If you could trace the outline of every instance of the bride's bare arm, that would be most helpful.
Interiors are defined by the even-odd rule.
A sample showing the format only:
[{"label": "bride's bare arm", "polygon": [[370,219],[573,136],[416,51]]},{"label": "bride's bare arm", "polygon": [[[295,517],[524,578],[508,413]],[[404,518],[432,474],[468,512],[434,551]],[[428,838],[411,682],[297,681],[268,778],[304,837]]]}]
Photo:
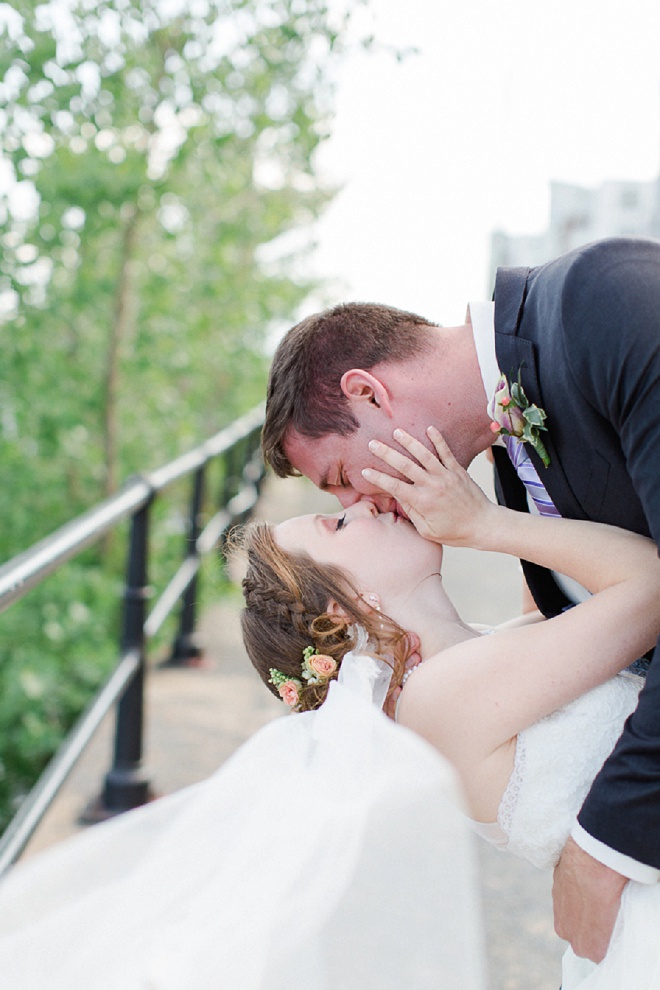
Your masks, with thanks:
[{"label": "bride's bare arm", "polygon": [[[436,528],[439,520],[451,543],[514,554],[572,576],[592,592],[593,597],[555,619],[470,640],[429,659],[410,680],[401,698],[400,717],[464,767],[477,765],[508,744],[519,731],[618,672],[653,646],[660,632],[660,566],[655,545],[649,540],[625,531],[595,523],[554,518],[548,519],[512,511],[490,503],[454,459],[441,438],[433,437],[440,456],[437,460],[413,438],[400,438],[419,463],[415,464],[387,447],[383,459],[421,490],[429,489],[429,476],[440,508],[424,508],[423,499],[417,499],[416,512]],[[399,489],[395,496],[407,512],[414,500],[403,500]]]},{"label": "bride's bare arm", "polygon": [[535,609],[536,610],[527,612],[498,624],[491,628],[493,632],[500,632],[509,629],[517,628],[534,624],[538,622],[545,621],[545,616],[539,610]]}]

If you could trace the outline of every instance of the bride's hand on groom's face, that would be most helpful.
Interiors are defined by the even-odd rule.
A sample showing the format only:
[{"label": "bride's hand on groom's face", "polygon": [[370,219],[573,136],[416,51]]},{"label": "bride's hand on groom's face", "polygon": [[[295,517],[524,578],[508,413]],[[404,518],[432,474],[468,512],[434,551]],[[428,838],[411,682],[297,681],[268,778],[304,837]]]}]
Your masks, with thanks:
[{"label": "bride's hand on groom's face", "polygon": [[439,431],[430,426],[426,432],[435,450],[435,454],[419,441],[403,430],[394,430],[394,440],[408,453],[404,453],[376,440],[370,441],[370,451],[405,479],[396,478],[389,474],[366,468],[362,473],[365,479],[396,499],[421,536],[431,541],[458,546],[479,546],[479,534],[490,518],[494,506],[456,460]]}]

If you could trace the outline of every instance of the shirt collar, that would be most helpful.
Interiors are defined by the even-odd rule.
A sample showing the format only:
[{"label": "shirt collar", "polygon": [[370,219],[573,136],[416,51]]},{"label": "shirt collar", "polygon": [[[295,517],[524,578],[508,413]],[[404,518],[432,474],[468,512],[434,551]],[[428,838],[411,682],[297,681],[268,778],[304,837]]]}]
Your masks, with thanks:
[{"label": "shirt collar", "polygon": [[482,379],[488,402],[495,393],[497,383],[500,376],[500,370],[498,366],[495,347],[494,312],[494,302],[482,301],[471,301],[468,306],[468,319],[472,326],[473,336]]}]

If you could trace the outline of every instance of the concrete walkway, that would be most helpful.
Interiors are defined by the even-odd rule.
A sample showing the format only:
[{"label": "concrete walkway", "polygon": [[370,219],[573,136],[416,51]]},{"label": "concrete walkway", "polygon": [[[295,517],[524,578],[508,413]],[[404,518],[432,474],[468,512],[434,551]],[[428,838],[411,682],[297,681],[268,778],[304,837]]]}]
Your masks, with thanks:
[{"label": "concrete walkway", "polygon": [[[148,679],[146,761],[156,793],[164,795],[207,776],[255,731],[272,718],[283,713],[281,705],[265,689],[251,667],[242,646],[238,621],[240,595],[234,601],[209,608],[200,623],[200,638],[207,666],[187,669],[154,668]],[[558,990],[563,945],[553,933],[550,895],[551,877],[512,857],[506,856],[478,841],[491,990]],[[506,556],[447,548],[443,568],[444,584],[465,620],[494,624],[518,614],[520,578],[517,562]],[[109,717],[75,770],[26,851],[27,856],[78,831],[77,818],[88,802],[97,796],[110,763],[113,723]],[[318,492],[302,478],[283,481],[269,480],[257,514],[272,521],[307,511],[337,511],[334,500]],[[484,459],[476,463],[473,474],[485,490],[490,491],[490,469]]]}]

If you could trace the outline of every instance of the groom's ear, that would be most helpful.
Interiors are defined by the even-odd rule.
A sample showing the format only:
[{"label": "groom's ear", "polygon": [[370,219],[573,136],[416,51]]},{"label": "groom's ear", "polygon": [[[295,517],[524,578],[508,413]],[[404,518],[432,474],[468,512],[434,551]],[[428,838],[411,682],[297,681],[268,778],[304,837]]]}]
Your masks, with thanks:
[{"label": "groom's ear", "polygon": [[367,403],[383,410],[388,416],[392,416],[390,397],[387,387],[381,380],[372,374],[361,369],[349,369],[342,376],[340,383],[341,390],[351,404]]}]

